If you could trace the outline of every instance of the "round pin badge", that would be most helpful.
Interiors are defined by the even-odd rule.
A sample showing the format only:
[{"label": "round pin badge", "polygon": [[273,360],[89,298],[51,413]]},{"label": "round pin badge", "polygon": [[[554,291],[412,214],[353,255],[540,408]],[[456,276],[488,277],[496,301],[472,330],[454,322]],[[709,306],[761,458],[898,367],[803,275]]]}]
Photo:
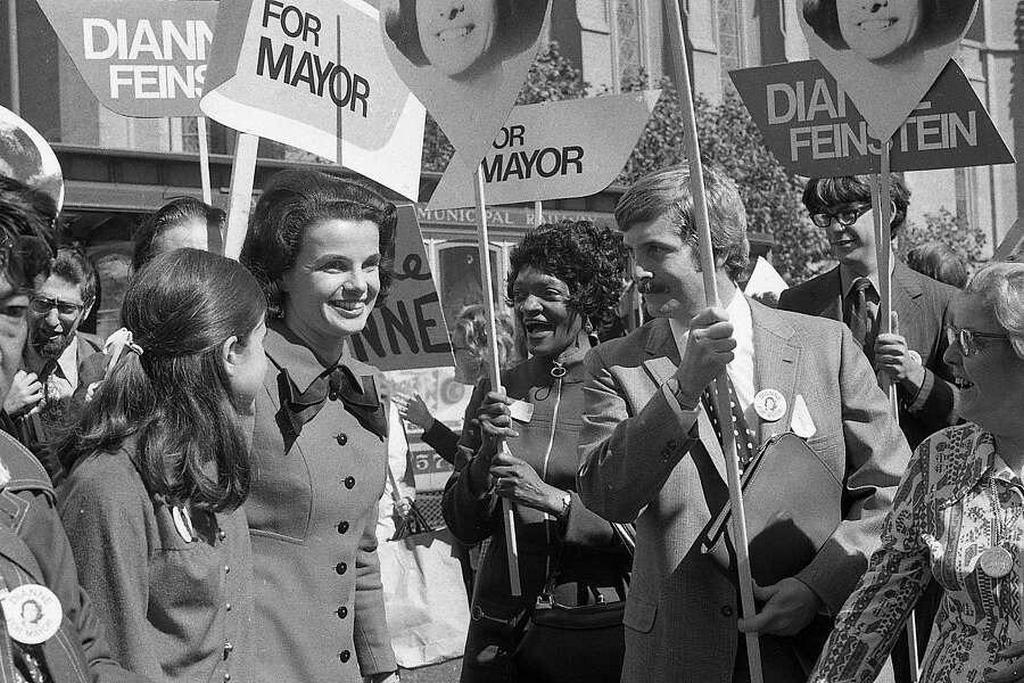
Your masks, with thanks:
[{"label": "round pin badge", "polygon": [[37,584],[26,584],[16,588],[0,597],[0,601],[9,634],[15,640],[23,644],[34,645],[43,643],[57,633],[63,618],[62,606],[56,595],[47,587]]},{"label": "round pin badge", "polygon": [[757,392],[754,398],[754,407],[757,414],[764,422],[774,422],[779,420],[785,415],[787,408],[786,400],[782,393],[774,389],[764,389]]},{"label": "round pin badge", "polygon": [[1013,558],[1009,551],[1002,547],[998,546],[987,548],[980,556],[980,563],[982,571],[989,577],[998,579],[1004,577],[1010,573],[1013,563]]},{"label": "round pin badge", "polygon": [[172,519],[176,530],[183,540],[187,543],[192,543],[196,537],[195,532],[188,509],[178,506],[174,506],[171,510]]}]

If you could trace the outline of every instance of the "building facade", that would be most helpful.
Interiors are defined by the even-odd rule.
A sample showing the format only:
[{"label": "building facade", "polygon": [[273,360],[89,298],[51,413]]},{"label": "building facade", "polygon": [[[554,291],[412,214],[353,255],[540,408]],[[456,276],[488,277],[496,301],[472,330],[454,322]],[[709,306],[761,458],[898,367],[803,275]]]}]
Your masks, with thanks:
[{"label": "building facade", "polygon": [[[3,0],[0,22],[0,104],[17,111],[53,144],[64,169],[67,191],[66,209],[75,236],[90,250],[101,271],[100,333],[111,327],[126,279],[131,235],[141,216],[175,195],[199,193],[197,122],[193,119],[127,119],[99,106],[33,0]],[[671,55],[663,0],[554,0],[550,36],[579,68],[594,91],[615,89],[621,79],[641,71],[656,80],[670,72]],[[729,86],[728,70],[807,58],[807,47],[797,22],[798,0],[683,0],[684,28],[696,92],[718,101]],[[1024,0],[980,0],[980,8],[958,58],[1007,144],[1018,158],[1024,153],[1024,51]],[[907,181],[914,193],[911,220],[944,207],[984,230],[990,246],[997,245],[1024,209],[1024,173],[1019,165],[907,173]],[[472,222],[459,214],[420,209],[420,217],[431,263],[444,297],[444,284],[452,269],[465,268],[475,252]],[[495,224],[492,250],[499,273],[505,270],[509,248],[536,218],[532,207],[496,207],[509,220]],[[585,217],[607,222],[621,188],[612,188],[596,196],[545,204],[546,218]],[[233,133],[212,124],[210,136],[215,203],[226,207]],[[276,144],[263,144],[257,181],[302,157]],[[438,179],[425,173],[426,193]]]}]

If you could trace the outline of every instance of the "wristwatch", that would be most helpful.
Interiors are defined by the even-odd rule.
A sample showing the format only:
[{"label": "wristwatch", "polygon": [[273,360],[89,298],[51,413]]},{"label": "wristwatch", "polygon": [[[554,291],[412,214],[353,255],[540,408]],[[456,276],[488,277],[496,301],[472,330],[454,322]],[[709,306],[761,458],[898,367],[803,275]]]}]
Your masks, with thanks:
[{"label": "wristwatch", "polygon": [[566,492],[561,499],[562,505],[561,510],[558,515],[559,520],[563,521],[568,519],[572,501],[572,497],[570,493]]}]

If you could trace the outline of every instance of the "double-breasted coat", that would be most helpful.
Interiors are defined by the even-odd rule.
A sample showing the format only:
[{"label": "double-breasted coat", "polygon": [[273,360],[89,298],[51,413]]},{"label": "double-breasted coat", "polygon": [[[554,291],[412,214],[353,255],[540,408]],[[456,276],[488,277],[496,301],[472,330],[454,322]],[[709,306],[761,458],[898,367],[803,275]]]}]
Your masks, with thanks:
[{"label": "double-breasted coat", "polygon": [[[361,681],[363,676],[397,670],[387,627],[376,545],[377,503],[384,490],[387,456],[386,442],[362,426],[336,395],[329,395],[314,418],[302,426],[297,437],[278,422],[282,404],[279,377],[284,370],[299,392],[304,392],[325,370],[311,351],[280,322],[271,322],[264,344],[270,363],[257,399],[252,453],[253,483],[246,507],[253,547],[256,594],[257,679],[270,683],[316,681]],[[345,363],[367,390],[375,391],[374,368],[346,358]]]}]

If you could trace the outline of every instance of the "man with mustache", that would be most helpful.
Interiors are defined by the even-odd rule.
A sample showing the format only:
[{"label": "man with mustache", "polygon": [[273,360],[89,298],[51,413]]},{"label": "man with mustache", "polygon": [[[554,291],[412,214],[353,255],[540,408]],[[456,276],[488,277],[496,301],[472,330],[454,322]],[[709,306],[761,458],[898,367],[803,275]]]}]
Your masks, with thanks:
[{"label": "man with mustache", "polygon": [[[910,453],[869,366],[846,328],[837,322],[771,309],[745,297],[734,283],[748,259],[745,210],[733,180],[711,167],[704,173],[720,307],[706,307],[688,168],[677,167],[650,174],[628,190],[616,208],[616,221],[636,262],[634,274],[654,319],[626,337],[604,343],[588,355],[580,447],[579,490],[587,507],[612,522],[636,522],[637,534],[633,574],[624,617],[626,653],[622,681],[708,682],[750,680],[742,631],[759,633],[765,681],[801,683],[805,681],[839,610],[864,571]],[[737,573],[704,549],[709,527],[728,500],[725,461],[715,423],[717,409],[702,396],[720,372],[727,371],[739,459],[743,467],[772,436],[794,432],[811,452],[776,477],[789,483],[777,493],[790,520],[831,517],[839,523],[800,571],[755,589],[758,613],[739,620]],[[801,529],[779,525],[784,543],[752,542],[751,560],[756,564],[807,538]],[[824,466],[834,488],[814,489]],[[776,460],[766,456],[755,475],[770,472]]]},{"label": "man with mustache", "polygon": [[80,389],[84,392],[89,384],[102,378],[103,367],[102,342],[98,337],[78,331],[82,322],[89,314],[96,297],[97,281],[95,270],[84,254],[74,248],[61,248],[51,265],[49,277],[38,280],[30,300],[28,314],[29,337],[23,355],[22,369],[16,373],[4,402],[4,411],[17,423],[20,440],[33,451],[39,454],[53,425],[63,417],[73,397]]},{"label": "man with mustache", "polygon": [[[949,306],[956,289],[913,270],[896,258],[894,248],[908,211],[910,194],[900,177],[892,175],[890,189],[892,242],[890,246],[892,310],[895,314],[892,333],[880,333],[879,311],[880,289],[870,185],[864,176],[810,179],[804,189],[803,201],[814,223],[825,230],[838,265],[827,272],[781,293],[778,308],[845,322],[875,370],[880,384],[896,384],[900,426],[912,450],[931,433],[956,423],[957,390],[953,383],[953,370],[942,360],[948,344],[945,333]],[[941,596],[938,584],[933,581],[917,606],[918,648],[923,653]],[[893,648],[893,660],[899,682],[911,681],[906,645]]]}]

